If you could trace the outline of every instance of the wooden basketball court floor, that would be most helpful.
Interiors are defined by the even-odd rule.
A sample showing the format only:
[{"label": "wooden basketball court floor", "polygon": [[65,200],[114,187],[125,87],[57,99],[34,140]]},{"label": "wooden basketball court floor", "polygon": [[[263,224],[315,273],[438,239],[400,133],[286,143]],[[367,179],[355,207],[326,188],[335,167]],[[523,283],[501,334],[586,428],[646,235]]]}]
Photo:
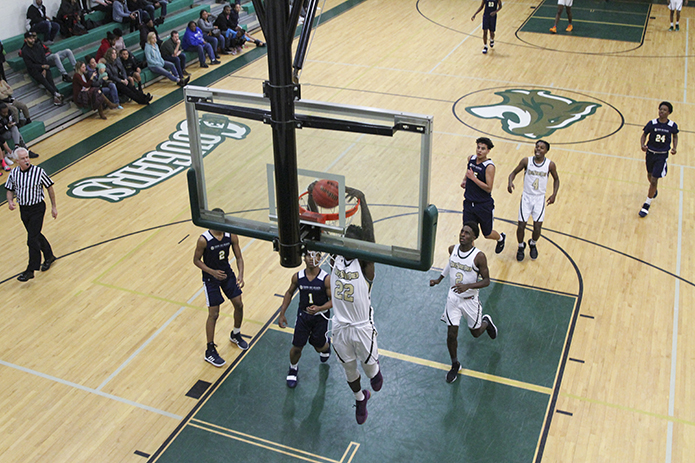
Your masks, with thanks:
[{"label": "wooden basketball court floor", "polygon": [[[494,140],[496,229],[507,233],[507,249],[495,256],[493,244],[481,239],[476,244],[486,252],[495,286],[482,291],[484,300],[500,325],[499,343],[460,335],[464,372],[453,386],[444,382],[447,357],[440,316],[445,298],[431,296],[424,282],[436,273],[403,272],[381,267],[373,290],[387,293],[374,305],[384,354],[385,387],[373,400],[365,428],[355,425],[351,395],[333,358],[328,375],[320,371],[308,349],[300,365],[308,372],[295,392],[324,390],[297,404],[319,414],[323,429],[316,439],[329,441],[331,433],[354,437],[352,461],[361,461],[377,447],[369,434],[380,435],[381,445],[414,448],[430,441],[450,443],[419,423],[436,418],[457,424],[446,438],[461,434],[464,447],[448,457],[433,451],[432,458],[444,461],[689,462],[695,435],[693,318],[689,312],[695,295],[691,237],[693,228],[695,179],[691,149],[690,9],[684,8],[680,33],[669,32],[666,6],[653,5],[641,43],[521,31],[538,2],[506,2],[499,18],[495,49],[481,55],[480,18],[469,21],[479,2],[432,1],[327,1],[322,9],[329,20],[317,29],[302,80],[303,98],[435,115],[431,200],[440,210],[435,267],[441,269],[460,226],[461,180],[476,137],[487,134]],[[284,381],[290,337],[271,326],[293,270],[281,268],[269,243],[241,237],[246,269],[244,332],[253,343],[245,357],[225,340],[232,323],[230,304],[223,305],[216,340],[229,366],[219,370],[202,361],[206,312],[199,271],[191,264],[194,241],[201,231],[190,223],[185,175],[177,175],[118,202],[68,196],[68,185],[122,168],[169,139],[186,115],[172,86],[162,82],[151,88],[158,101],[148,109],[130,108],[104,122],[91,118],[32,147],[56,183],[59,219],[46,218],[44,231],[60,258],[50,270],[23,284],[13,278],[26,266],[25,233],[17,213],[1,208],[5,253],[0,274],[3,316],[0,343],[0,461],[170,461],[167,449],[192,451],[189,461],[330,461],[298,453],[245,454],[258,436],[238,453],[218,452],[207,460],[178,432],[185,421],[210,429],[203,415],[191,417],[200,400],[185,396],[199,380],[231,395],[205,395],[200,412],[238,419],[258,429],[275,426],[293,436],[287,411],[261,407],[289,397]],[[572,315],[562,330],[546,334],[551,340],[562,340],[543,410],[521,453],[475,452],[476,430],[484,429],[485,442],[503,446],[481,417],[492,413],[492,423],[512,427],[530,417],[505,412],[510,405],[495,394],[468,394],[471,381],[522,389],[516,377],[538,373],[542,354],[513,347],[520,333],[545,333],[540,310],[516,296],[494,299],[498,287],[516,287],[573,297]],[[562,183],[556,204],[548,207],[539,259],[516,262],[514,233],[520,191],[506,193],[506,177],[523,156],[532,155],[533,135],[542,134],[553,145],[548,156],[556,162]],[[661,100],[671,100],[681,132],[678,154],[669,159],[669,170],[647,219],[636,216],[648,190],[639,140],[644,123],[655,117]],[[224,59],[224,70],[193,73],[197,84],[259,93],[268,68],[262,50],[248,50],[240,57]],[[424,420],[401,414],[402,396],[419,395],[433,399]],[[425,295],[423,306],[406,308],[393,281],[403,277]],[[376,453],[383,461],[428,461],[421,453]],[[518,105],[506,122],[491,116],[502,101]],[[256,196],[255,186],[239,182],[229,194]],[[585,2],[580,8],[618,8],[621,2]],[[533,114],[536,119],[525,132],[520,114]],[[547,106],[550,99],[571,107],[568,111]],[[301,449],[308,440],[282,443]],[[510,369],[489,370],[496,360]],[[368,185],[373,174],[364,171],[362,181]]]}]

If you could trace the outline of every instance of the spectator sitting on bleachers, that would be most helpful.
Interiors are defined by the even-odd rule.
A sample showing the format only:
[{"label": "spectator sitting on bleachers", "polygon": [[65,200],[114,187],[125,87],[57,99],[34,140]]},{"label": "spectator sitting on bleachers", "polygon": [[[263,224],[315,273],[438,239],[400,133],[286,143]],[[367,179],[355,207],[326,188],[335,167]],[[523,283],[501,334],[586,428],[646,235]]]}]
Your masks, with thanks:
[{"label": "spectator sitting on bleachers", "polygon": [[60,25],[60,34],[67,38],[76,35],[83,35],[87,33],[87,29],[83,24],[83,12],[77,0],[62,0],[60,7],[55,18]]},{"label": "spectator sitting on bleachers", "polygon": [[105,54],[106,64],[106,70],[108,75],[109,81],[115,84],[121,99],[124,96],[133,100],[139,104],[147,105],[152,99],[152,97],[149,93],[145,95],[143,92],[130,85],[124,68],[121,62],[117,56],[117,52],[114,48],[110,48]]},{"label": "spectator sitting on bleachers", "polygon": [[119,52],[124,49],[127,47],[123,38],[123,33],[121,29],[116,27],[113,31],[113,33],[116,38],[113,47]]},{"label": "spectator sitting on bleachers", "polygon": [[161,48],[162,42],[159,36],[154,23],[152,19],[148,21],[141,24],[139,29],[140,37],[139,44],[140,42],[140,48],[144,50],[145,45],[147,42],[147,38],[150,32],[154,32],[156,36],[157,40],[157,45]]},{"label": "spectator sitting on bleachers", "polygon": [[69,49],[60,50],[54,53],[50,51],[49,47],[45,46],[35,35],[35,46],[42,48],[44,50],[47,62],[53,66],[57,67],[61,75],[64,82],[71,82],[72,78],[68,74],[62,62],[64,59],[68,59],[74,69],[76,62],[73,52]]},{"label": "spectator sitting on bleachers", "polygon": [[141,22],[140,12],[135,11],[131,12],[125,4],[125,0],[114,0],[112,11],[112,17],[113,21],[120,23],[129,24],[131,32],[135,30]]},{"label": "spectator sitting on bleachers", "polygon": [[6,103],[0,103],[0,138],[2,139],[7,153],[9,149],[6,141],[13,140],[15,148],[22,147],[29,151],[30,157],[34,158],[39,156],[27,149],[27,147],[18,128],[18,124],[12,115]]},{"label": "spectator sitting on bleachers", "polygon": [[32,5],[28,8],[26,16],[28,24],[28,30],[32,32],[40,33],[44,36],[44,43],[51,44],[60,30],[60,24],[49,19],[46,14],[46,8],[43,4],[43,0],[33,0]]},{"label": "spectator sitting on bleachers", "polygon": [[86,60],[86,74],[89,79],[93,79],[98,81],[105,96],[112,102],[117,105],[117,109],[124,109],[121,107],[117,89],[114,83],[108,80],[108,75],[105,71],[105,64],[100,64],[104,69],[104,75],[102,76],[98,71],[98,65],[95,58],[87,55]]},{"label": "spectator sitting on bleachers", "polygon": [[201,10],[200,17],[197,22],[197,25],[203,33],[204,40],[209,43],[215,48],[216,54],[218,56],[223,53],[225,54],[229,54],[232,52],[225,48],[226,40],[222,35],[220,29],[216,26],[214,24],[215,17],[206,10]]},{"label": "spectator sitting on bleachers", "polygon": [[136,86],[140,90],[142,90],[141,73],[141,69],[132,54],[126,49],[119,50],[119,58],[124,67],[129,80],[132,84]]},{"label": "spectator sitting on bleachers", "polygon": [[230,5],[228,4],[223,7],[223,11],[217,18],[213,24],[218,27],[221,32],[221,36],[225,38],[225,42],[224,49],[229,51],[234,54],[241,50],[241,45],[246,42],[243,33],[237,33],[234,22],[231,17],[232,10]]},{"label": "spectator sitting on bleachers", "polygon": [[133,12],[139,12],[140,18],[140,22],[143,23],[150,19],[154,19],[154,6],[145,0],[127,0],[126,4],[129,10]]},{"label": "spectator sitting on bleachers", "polygon": [[32,32],[28,32],[24,34],[24,44],[20,52],[26,67],[29,75],[53,95],[55,105],[62,105],[63,101],[63,97],[58,91],[54,83],[49,70],[49,65],[46,56],[45,48],[43,44],[37,43],[36,33]]},{"label": "spectator sitting on bleachers", "polygon": [[156,42],[156,37],[154,33],[150,33],[148,36],[148,41],[145,46],[145,55],[148,65],[148,69],[157,74],[164,76],[178,85],[182,87],[186,85],[190,79],[190,77],[183,78],[181,73],[180,75],[172,62],[167,62],[163,59]]},{"label": "spectator sitting on bleachers", "polygon": [[99,62],[105,62],[103,59],[104,55],[108,49],[114,47],[116,40],[116,36],[111,31],[107,31],[106,37],[102,39],[100,46],[96,53],[96,60]]},{"label": "spectator sitting on bleachers", "polygon": [[105,120],[106,118],[104,111],[107,108],[115,108],[118,106],[107,99],[102,92],[100,88],[100,83],[95,79],[88,79],[85,63],[80,61],[76,65],[73,77],[73,100],[77,106],[92,110],[97,110],[100,118]]},{"label": "spectator sitting on bleachers", "polygon": [[241,11],[241,6],[238,0],[237,0],[235,4],[231,13],[230,18],[233,23],[233,27],[237,32],[241,33],[243,38],[247,41],[252,42],[258,47],[264,47],[267,45],[265,43],[259,40],[254,38],[241,28],[238,23],[239,19],[239,15]]},{"label": "spectator sitting on bleachers", "polygon": [[185,76],[189,75],[186,70],[186,57],[181,48],[181,43],[178,32],[175,30],[170,33],[170,38],[162,43],[160,47],[161,54],[164,60],[172,63],[175,65],[179,75]]},{"label": "spectator sitting on bleachers", "polygon": [[[0,79],[0,101],[1,101],[7,104],[15,119],[19,124],[20,127],[32,122],[30,116],[29,110],[26,104],[13,98],[13,89],[4,79]],[[19,116],[20,110],[26,120],[22,123]]]},{"label": "spectator sitting on bleachers", "polygon": [[207,67],[205,63],[205,55],[207,54],[212,64],[220,64],[220,62],[217,58],[214,51],[217,47],[217,43],[216,38],[214,44],[210,44],[204,40],[203,33],[201,29],[197,27],[195,21],[190,21],[186,29],[182,42],[183,49],[186,51],[197,51],[200,65],[202,67]]},{"label": "spectator sitting on bleachers", "polygon": [[110,22],[113,20],[113,15],[112,11],[113,7],[113,0],[82,0],[83,8],[85,12],[96,11],[100,11],[105,13],[105,17],[102,21],[102,24]]}]

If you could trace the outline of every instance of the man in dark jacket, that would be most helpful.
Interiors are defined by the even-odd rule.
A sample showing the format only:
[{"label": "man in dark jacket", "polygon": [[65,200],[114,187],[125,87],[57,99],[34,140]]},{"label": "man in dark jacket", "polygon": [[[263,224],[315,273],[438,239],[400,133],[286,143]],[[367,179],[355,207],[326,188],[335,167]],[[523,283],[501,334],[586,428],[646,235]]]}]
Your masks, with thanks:
[{"label": "man in dark jacket", "polygon": [[24,44],[21,50],[21,55],[23,59],[29,75],[38,83],[46,88],[54,96],[54,104],[58,106],[63,104],[63,98],[56,88],[49,70],[49,64],[46,57],[46,51],[42,44],[36,44],[36,33],[32,32],[28,32],[24,34]]},{"label": "man in dark jacket", "polygon": [[43,0],[33,0],[32,5],[28,8],[26,16],[30,26],[30,31],[43,34],[45,43],[51,44],[60,30],[60,24],[49,19],[46,14],[46,9],[43,4]]}]

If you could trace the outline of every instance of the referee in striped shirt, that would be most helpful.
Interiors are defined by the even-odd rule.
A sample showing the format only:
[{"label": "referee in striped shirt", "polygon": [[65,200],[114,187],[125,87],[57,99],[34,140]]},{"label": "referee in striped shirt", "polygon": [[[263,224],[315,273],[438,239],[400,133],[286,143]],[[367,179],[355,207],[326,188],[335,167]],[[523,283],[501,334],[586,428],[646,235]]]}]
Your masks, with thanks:
[{"label": "referee in striped shirt", "polygon": [[[31,164],[28,149],[18,148],[15,152],[17,156],[17,162],[19,167],[12,170],[5,184],[9,208],[12,212],[16,208],[15,197],[19,205],[21,218],[28,234],[27,244],[29,248],[29,261],[27,269],[18,276],[18,280],[24,282],[34,278],[34,270],[47,271],[56,259],[53,253],[49,242],[41,232],[46,208],[43,187],[47,189],[52,206],[51,211],[53,218],[57,218],[57,209],[53,183],[43,168]],[[41,265],[41,256],[43,252],[44,261]]]}]

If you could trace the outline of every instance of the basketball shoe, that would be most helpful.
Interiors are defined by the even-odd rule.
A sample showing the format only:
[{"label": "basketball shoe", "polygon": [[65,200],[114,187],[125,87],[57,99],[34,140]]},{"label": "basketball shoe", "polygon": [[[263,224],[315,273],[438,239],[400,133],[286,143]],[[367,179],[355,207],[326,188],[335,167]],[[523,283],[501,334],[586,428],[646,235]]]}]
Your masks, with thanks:
[{"label": "basketball shoe", "polygon": [[488,325],[486,329],[487,333],[491,339],[496,339],[498,331],[491,318],[489,315],[485,314],[486,315],[483,315],[482,319],[487,321]]},{"label": "basketball shoe", "polygon": [[496,245],[495,252],[497,254],[501,253],[503,250],[505,246],[506,234],[504,233],[500,233],[501,237],[501,240],[498,240]]},{"label": "basketball shoe", "polygon": [[360,401],[356,401],[356,419],[357,423],[361,425],[367,420],[368,414],[367,407],[367,403],[370,398],[370,392],[366,389],[362,391],[364,395],[364,399]]},{"label": "basketball shoe", "polygon": [[573,25],[571,24],[569,24],[566,29],[566,32],[572,32],[573,30]]},{"label": "basketball shoe", "polygon": [[448,372],[446,376],[446,382],[448,383],[452,383],[456,380],[458,376],[458,372],[461,366],[459,362],[458,361],[453,364],[451,368]]},{"label": "basketball shoe", "polygon": [[516,258],[519,262],[523,261],[526,244],[522,242],[519,246],[517,251]]},{"label": "basketball shoe", "polygon": [[288,387],[291,388],[295,388],[297,384],[298,380],[298,366],[297,368],[293,368],[290,366],[287,376],[286,381]]},{"label": "basketball shoe", "polygon": [[641,217],[643,218],[647,216],[649,211],[650,205],[651,204],[644,203],[640,211],[639,212],[639,217]]},{"label": "basketball shoe", "polygon": [[533,261],[534,260],[538,257],[538,252],[536,244],[531,244],[531,240],[529,240],[530,257]]},{"label": "basketball shoe", "polygon": [[248,343],[243,339],[241,333],[239,332],[235,334],[233,331],[230,334],[230,341],[233,343],[237,344],[238,347],[243,350],[247,350],[248,348]]},{"label": "basketball shoe", "polygon": [[557,33],[557,29],[556,26],[552,26],[554,27],[550,28],[550,32],[553,34],[556,34]]},{"label": "basketball shoe", "polygon": [[216,349],[216,345],[213,343],[208,343],[207,348],[204,359],[211,364],[216,367],[221,367],[225,365],[226,361],[220,357]]}]

